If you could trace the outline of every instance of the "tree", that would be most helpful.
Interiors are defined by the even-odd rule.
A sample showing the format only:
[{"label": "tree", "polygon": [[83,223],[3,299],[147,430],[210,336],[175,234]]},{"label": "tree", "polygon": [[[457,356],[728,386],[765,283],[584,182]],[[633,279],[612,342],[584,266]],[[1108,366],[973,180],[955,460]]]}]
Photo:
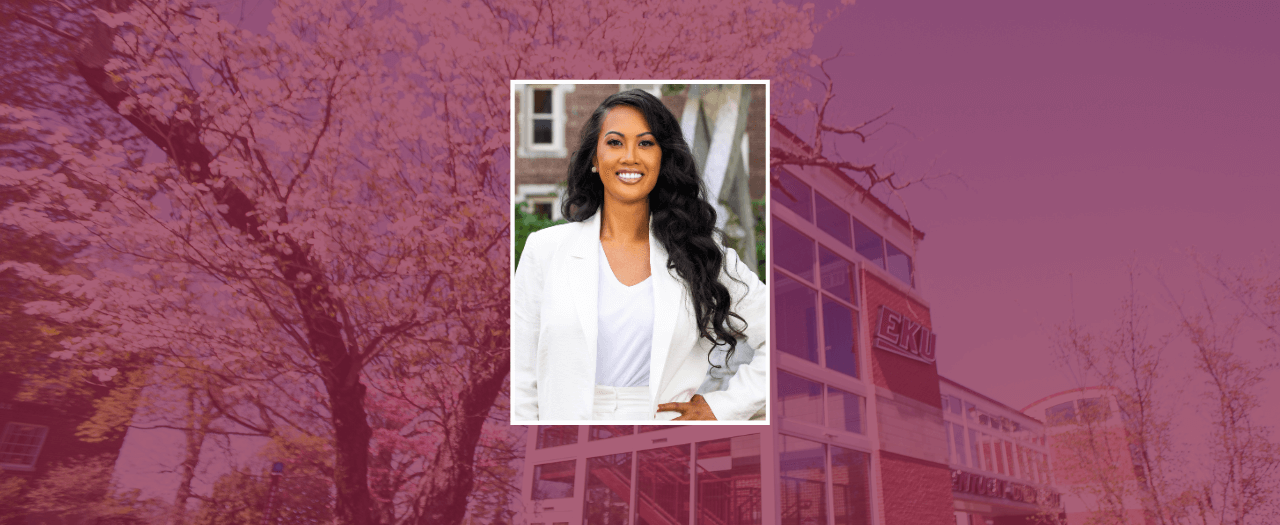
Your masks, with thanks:
[{"label": "tree", "polygon": [[947,176],[926,174],[908,175],[891,170],[885,174],[879,164],[846,160],[838,149],[850,141],[858,145],[865,144],[872,136],[890,125],[886,118],[894,109],[889,108],[876,116],[852,125],[833,122],[827,115],[836,96],[837,84],[826,69],[828,64],[844,56],[841,51],[828,58],[810,55],[809,64],[814,71],[801,78],[791,90],[810,89],[815,82],[822,93],[815,100],[796,96],[792,103],[785,106],[781,112],[811,125],[796,130],[807,143],[807,148],[800,150],[774,148],[770,161],[771,167],[820,167],[842,175],[855,184],[872,191],[882,188],[902,200],[898,192],[912,185]]},{"label": "tree", "polygon": [[1130,267],[1130,294],[1121,303],[1116,315],[1118,322],[1115,328],[1099,336],[1084,331],[1072,323],[1060,335],[1055,350],[1055,358],[1074,375],[1078,384],[1103,387],[1108,405],[1113,399],[1118,408],[1120,425],[1108,424],[1105,413],[1081,413],[1078,424],[1055,436],[1060,471],[1067,473],[1075,490],[1089,495],[1097,502],[1093,518],[1099,523],[1127,523],[1126,509],[1132,500],[1139,501],[1152,522],[1162,525],[1181,523],[1187,501],[1181,496],[1177,473],[1170,471],[1175,454],[1172,432],[1173,413],[1167,401],[1171,395],[1163,381],[1167,376],[1168,336],[1151,337],[1149,330],[1146,306],[1140,301],[1136,289],[1137,269]]},{"label": "tree", "polygon": [[[1070,325],[1059,337],[1056,355],[1082,385],[1101,386],[1120,408],[1119,423],[1097,424],[1098,418],[1081,417],[1080,423],[1057,435],[1057,471],[1067,473],[1073,490],[1096,502],[1091,518],[1095,523],[1128,523],[1124,511],[1139,503],[1148,521],[1155,523],[1208,525],[1270,523],[1276,519],[1280,480],[1280,449],[1272,439],[1270,429],[1258,421],[1264,378],[1273,367],[1258,362],[1238,341],[1245,319],[1265,320],[1257,303],[1259,286],[1245,287],[1241,283],[1268,282],[1243,278],[1246,272],[1211,272],[1201,263],[1202,276],[1221,284],[1229,300],[1218,296],[1201,282],[1194,301],[1178,295],[1166,283],[1165,288],[1175,333],[1153,339],[1148,336],[1148,316],[1135,291],[1136,271],[1131,269],[1130,295],[1120,304],[1117,329],[1099,336]],[[1202,436],[1175,424],[1175,420],[1198,408],[1209,417],[1210,431]],[[1184,358],[1194,365],[1189,384],[1170,375],[1167,362]],[[1204,385],[1197,393],[1207,402],[1201,407],[1176,401],[1174,392],[1187,388],[1196,393],[1195,385]],[[1263,340],[1260,349],[1274,345],[1274,340]]]},{"label": "tree", "polygon": [[[181,424],[188,433],[218,428],[298,443],[322,442],[332,458],[308,460],[333,481],[337,523],[459,523],[478,479],[497,479],[511,448],[509,434],[484,430],[506,421],[501,394],[508,368],[507,228],[508,82],[511,78],[618,77],[768,77],[788,70],[812,40],[810,9],[758,0],[726,8],[686,2],[672,10],[654,1],[616,6],[575,1],[414,3],[386,6],[356,1],[280,1],[265,35],[232,26],[211,6],[181,1],[141,1],[43,6],[24,20],[74,48],[73,70],[105,109],[142,136],[163,160],[143,162],[127,142],[73,139],[38,111],[6,108],[11,130],[55,153],[56,171],[38,163],[0,172],[0,184],[34,196],[0,212],[0,223],[87,245],[80,259],[93,274],[67,277],[21,261],[3,263],[18,276],[61,291],[59,299],[27,303],[27,313],[102,327],[66,342],[56,355],[104,363],[118,355],[138,355],[161,364],[161,375],[189,385],[194,419]],[[100,132],[78,128],[88,139],[102,139]],[[105,366],[97,374],[109,378],[121,371]]]},{"label": "tree", "polygon": [[30,515],[56,519],[62,523],[101,523],[113,518],[136,517],[147,503],[139,501],[136,491],[122,490],[112,484],[111,477],[116,455],[108,454],[87,458],[79,458],[57,466],[39,480],[26,496],[28,500],[25,511]]},{"label": "tree", "polygon": [[[1261,366],[1239,349],[1237,341],[1244,321],[1249,317],[1260,318],[1240,294],[1239,288],[1228,288],[1245,307],[1244,312],[1232,312],[1221,298],[1213,297],[1201,281],[1198,305],[1170,294],[1183,333],[1191,344],[1193,360],[1207,387],[1203,395],[1207,399],[1212,428],[1207,444],[1210,475],[1198,483],[1195,500],[1198,519],[1205,524],[1235,524],[1274,523],[1280,516],[1280,445],[1273,441],[1271,429],[1258,421],[1259,411],[1267,408],[1259,394],[1266,372],[1274,366]],[[1264,346],[1274,346],[1275,340],[1263,341]]]},{"label": "tree", "polygon": [[[216,480],[210,495],[202,500],[190,523],[194,525],[226,525],[262,523],[270,496],[271,476],[266,468],[255,475],[245,468],[238,468]],[[281,477],[276,490],[271,523],[286,524],[332,524],[333,512],[329,492],[332,487],[329,479],[318,472],[308,469],[300,472],[287,471]]]}]

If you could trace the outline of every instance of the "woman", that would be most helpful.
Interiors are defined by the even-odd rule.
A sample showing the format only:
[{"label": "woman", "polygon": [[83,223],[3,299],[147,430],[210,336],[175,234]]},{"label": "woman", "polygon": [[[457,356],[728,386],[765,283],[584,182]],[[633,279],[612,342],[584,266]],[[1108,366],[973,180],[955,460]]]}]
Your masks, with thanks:
[{"label": "woman", "polygon": [[[512,286],[512,422],[608,420],[746,420],[763,407],[768,391],[767,362],[768,292],[751,269],[715,240],[715,214],[677,120],[656,97],[637,89],[609,96],[585,123],[579,147],[570,159],[567,194],[561,211],[570,222],[529,235]],[[694,395],[713,365],[712,349],[721,364],[744,343],[756,349],[752,361],[741,366],[723,391]]]}]

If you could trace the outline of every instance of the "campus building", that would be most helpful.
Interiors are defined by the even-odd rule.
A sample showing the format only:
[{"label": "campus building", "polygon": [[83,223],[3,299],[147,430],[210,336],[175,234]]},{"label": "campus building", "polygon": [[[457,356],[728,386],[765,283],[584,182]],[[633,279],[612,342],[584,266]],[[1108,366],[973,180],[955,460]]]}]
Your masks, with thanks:
[{"label": "campus building", "polygon": [[951,468],[952,490],[957,525],[1015,525],[1040,523],[1042,518],[1061,515],[1061,496],[1052,487],[1054,482],[1050,450],[1047,443],[1045,424],[1039,420],[943,377],[940,382],[944,433],[947,440],[948,462]]},{"label": "campus building", "polygon": [[[31,511],[21,507],[26,496],[52,471],[59,468],[93,468],[114,464],[123,443],[122,433],[97,441],[84,440],[78,434],[78,428],[92,416],[93,403],[109,395],[109,388],[96,386],[79,391],[55,384],[32,389],[32,370],[17,369],[0,371],[0,491],[0,520],[12,524],[60,523],[71,517]],[[127,517],[121,517],[116,523],[130,523]]]},{"label": "campus building", "polygon": [[[1043,506],[1052,507],[1043,424],[1036,420],[944,378],[936,373],[937,341],[927,300],[917,285],[916,248],[925,235],[855,181],[834,170],[781,168],[771,172],[771,259],[773,396],[769,426],[531,426],[521,491],[525,523],[542,525],[581,524],[773,524],[994,525],[1031,522]],[[795,134],[775,123],[772,146],[805,154],[807,146]]]},{"label": "campus building", "polygon": [[1143,475],[1142,462],[1134,458],[1140,453],[1127,434],[1115,396],[1109,389],[1101,387],[1088,387],[1069,390],[1047,396],[1028,405],[1023,412],[1045,421],[1047,446],[1052,458],[1052,474],[1055,484],[1062,494],[1066,525],[1084,525],[1099,511],[1113,511],[1119,514],[1114,522],[1138,525],[1154,523],[1139,497],[1138,478]]}]

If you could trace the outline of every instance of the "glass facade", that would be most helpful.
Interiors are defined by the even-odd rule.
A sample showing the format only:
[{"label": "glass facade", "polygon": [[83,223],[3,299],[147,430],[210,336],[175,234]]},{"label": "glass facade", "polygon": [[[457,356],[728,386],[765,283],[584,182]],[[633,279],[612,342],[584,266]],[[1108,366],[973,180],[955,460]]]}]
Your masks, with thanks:
[{"label": "glass facade", "polygon": [[787,525],[803,525],[812,523],[827,524],[826,485],[826,446],[823,444],[783,434],[781,438],[780,467],[782,506],[782,524]]},{"label": "glass facade", "polygon": [[578,439],[578,426],[539,426],[537,429],[537,448],[541,449],[545,448],[562,446],[577,443]]},{"label": "glass facade", "polygon": [[[1048,453],[1043,436],[1045,428],[1038,422],[1029,418],[1019,421],[1021,413],[986,402],[987,407],[979,407],[976,403],[947,393],[951,384],[943,382],[943,411],[950,461],[954,468],[984,475],[994,474],[1015,481],[1036,484],[1046,484],[1050,481],[1047,474]],[[1074,404],[1067,403],[1069,409],[1074,413]],[[1002,410],[1008,410],[1004,415],[998,414]]]},{"label": "glass facade", "polygon": [[761,440],[759,434],[748,435],[699,443],[697,447],[697,498],[696,513],[698,525],[757,525],[762,523],[762,499],[764,495],[761,484]]},{"label": "glass facade", "polygon": [[836,524],[867,525],[871,524],[870,509],[869,464],[870,460],[869,454],[832,445],[830,449],[830,460],[831,468],[833,515]]},{"label": "glass facade", "polygon": [[[837,250],[817,243],[784,222],[774,218],[774,311],[776,339],[779,351],[855,378],[859,377],[858,354],[858,288],[855,267],[852,261],[838,254]],[[821,331],[817,321],[821,315]]]},{"label": "glass facade", "polygon": [[[776,203],[790,210],[805,220],[812,223],[812,190],[810,186],[801,181],[786,169],[777,169],[774,181],[771,199]],[[777,250],[774,250],[774,255],[777,256]]]},{"label": "glass facade", "polygon": [[632,453],[628,452],[586,459],[587,475],[584,500],[584,522],[605,525],[625,525],[629,523],[632,470]]},{"label": "glass facade", "polygon": [[[818,525],[875,524],[871,484],[872,418],[870,365],[867,310],[876,311],[860,277],[859,264],[912,284],[912,260],[882,235],[854,218],[859,199],[824,195],[820,183],[806,173],[775,169],[770,190],[774,213],[770,219],[773,375],[772,425],[751,430],[737,426],[602,425],[538,431],[535,454],[544,458],[525,479],[538,495],[572,493],[575,486],[563,478],[564,469],[578,467],[578,503],[569,507],[556,504],[528,522],[568,523],[737,525],[774,523]],[[947,425],[947,434],[966,448],[965,427]],[[960,400],[956,400],[955,417],[963,419]],[[973,456],[967,448],[951,453]]]},{"label": "glass facade", "polygon": [[[773,201],[814,223],[797,222],[788,214],[774,217],[774,319],[779,351],[775,413],[783,428],[776,436],[780,500],[778,518],[782,524],[871,524],[869,477],[869,443],[866,439],[866,393],[868,389],[861,366],[860,338],[864,325],[857,260],[884,269],[884,239],[855,220],[847,207],[854,199],[838,200],[812,191],[812,207],[779,201],[779,185],[774,185]],[[786,199],[800,199],[811,192],[810,186],[790,172],[779,182],[792,188]],[[858,243],[871,239],[878,243],[878,252],[858,249]],[[862,442],[866,449],[860,451],[848,445]]]},{"label": "glass facade", "polygon": [[[648,426],[661,432],[645,432],[638,426],[601,425],[577,427],[558,427],[557,434],[563,436],[572,428],[585,437],[575,440],[575,447],[539,449],[532,457],[570,453],[578,459],[546,462],[533,461],[528,497],[541,514],[529,522],[554,523],[564,519],[569,523],[616,525],[674,524],[759,525],[772,522],[766,518],[764,506],[767,496],[763,489],[762,436],[759,432],[742,434],[742,427]],[[577,503],[564,504],[567,498],[576,498]]]},{"label": "glass facade", "polygon": [[574,496],[575,473],[576,461],[571,460],[534,466],[534,481],[532,493],[532,500],[542,500],[570,498]]},{"label": "glass facade", "polygon": [[690,466],[690,445],[685,444],[675,446],[646,450],[638,452],[638,500],[637,525],[689,524],[691,471]]}]

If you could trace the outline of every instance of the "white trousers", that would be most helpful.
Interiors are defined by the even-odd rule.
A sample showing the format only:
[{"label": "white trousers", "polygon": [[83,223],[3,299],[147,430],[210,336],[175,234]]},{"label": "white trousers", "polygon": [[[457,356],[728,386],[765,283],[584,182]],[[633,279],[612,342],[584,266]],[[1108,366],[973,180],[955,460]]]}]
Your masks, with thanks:
[{"label": "white trousers", "polygon": [[615,387],[596,385],[594,395],[592,420],[654,420],[654,414],[649,412],[649,387]]}]

